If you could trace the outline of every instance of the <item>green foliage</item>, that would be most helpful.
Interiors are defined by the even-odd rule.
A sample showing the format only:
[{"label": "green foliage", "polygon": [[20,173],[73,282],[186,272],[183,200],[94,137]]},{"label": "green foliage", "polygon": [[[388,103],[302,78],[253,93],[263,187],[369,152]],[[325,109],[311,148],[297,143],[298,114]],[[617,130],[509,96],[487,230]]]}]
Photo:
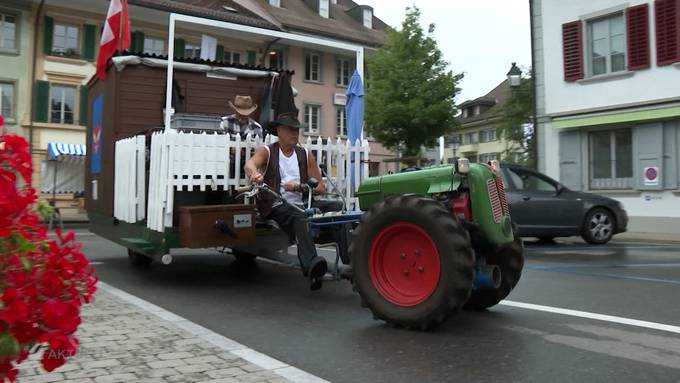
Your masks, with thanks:
[{"label": "green foliage", "polygon": [[533,129],[529,127],[532,122],[533,110],[533,80],[531,76],[526,78],[522,78],[519,86],[510,88],[511,95],[499,111],[501,121],[498,128],[498,133],[505,139],[516,144],[511,146],[503,153],[503,160],[534,168],[535,166],[534,136]]},{"label": "green foliage", "polygon": [[461,90],[456,86],[464,76],[447,70],[448,63],[442,59],[442,55],[433,36],[435,26],[431,23],[426,34],[419,24],[420,10],[415,7],[407,9],[406,17],[402,24],[401,30],[388,30],[385,44],[367,61],[367,69],[371,76],[367,83],[366,98],[366,122],[368,134],[390,149],[401,148],[403,157],[419,156],[421,147],[435,145],[437,138],[451,131],[456,125],[454,118],[456,111],[454,96]]}]

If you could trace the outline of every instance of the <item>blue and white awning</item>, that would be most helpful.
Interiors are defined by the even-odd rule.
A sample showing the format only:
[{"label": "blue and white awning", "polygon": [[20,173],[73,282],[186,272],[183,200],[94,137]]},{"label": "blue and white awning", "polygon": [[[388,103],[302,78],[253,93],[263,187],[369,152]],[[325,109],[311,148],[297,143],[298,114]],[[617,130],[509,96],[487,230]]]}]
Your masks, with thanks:
[{"label": "blue and white awning", "polygon": [[57,160],[61,161],[65,159],[76,159],[83,160],[86,154],[86,149],[85,145],[81,144],[69,144],[53,142],[49,142],[47,149],[47,155],[48,159],[53,161]]}]

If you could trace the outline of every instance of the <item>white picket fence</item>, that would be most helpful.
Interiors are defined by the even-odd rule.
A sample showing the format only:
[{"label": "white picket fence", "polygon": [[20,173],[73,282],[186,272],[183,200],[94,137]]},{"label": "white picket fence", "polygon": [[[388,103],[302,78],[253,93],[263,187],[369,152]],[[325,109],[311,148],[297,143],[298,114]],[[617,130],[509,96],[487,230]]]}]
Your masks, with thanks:
[{"label": "white picket fence", "polygon": [[[267,135],[263,141],[260,137],[247,137],[243,141],[239,136],[184,133],[171,130],[152,135],[148,206],[146,215],[148,228],[161,232],[167,227],[171,227],[174,207],[174,192],[181,190],[225,190],[246,185],[248,183],[241,165],[242,149],[245,149],[245,161],[253,154],[256,148],[276,141],[278,137]],[[354,147],[348,141],[327,139],[308,137],[302,145],[316,156],[318,162],[326,165],[328,175],[339,190],[334,190],[330,184],[326,183],[326,190],[332,194],[341,194],[349,204],[348,208],[359,208],[354,193],[363,179],[368,176],[369,145],[367,141],[357,141]],[[132,144],[126,143],[136,138],[131,138],[116,142],[116,186],[113,205],[121,207],[114,216],[127,222],[134,222],[144,219],[137,209],[136,215],[131,214],[131,200],[144,202],[144,190],[137,189],[133,190],[131,184],[135,184],[134,180],[144,179],[144,167],[129,165],[122,157],[120,167],[118,150],[119,144],[123,151],[132,149]],[[144,148],[136,145],[137,154],[129,152],[119,154],[130,160],[132,158],[143,158]],[[234,153],[233,164],[229,154]],[[350,181],[353,173],[355,182]],[[353,152],[355,161],[351,161]],[[232,167],[234,174],[229,174]]]},{"label": "white picket fence", "polygon": [[145,136],[137,136],[117,141],[115,145],[115,159],[114,196],[114,217],[126,222],[136,222],[145,218],[145,195],[146,191],[145,174]]}]

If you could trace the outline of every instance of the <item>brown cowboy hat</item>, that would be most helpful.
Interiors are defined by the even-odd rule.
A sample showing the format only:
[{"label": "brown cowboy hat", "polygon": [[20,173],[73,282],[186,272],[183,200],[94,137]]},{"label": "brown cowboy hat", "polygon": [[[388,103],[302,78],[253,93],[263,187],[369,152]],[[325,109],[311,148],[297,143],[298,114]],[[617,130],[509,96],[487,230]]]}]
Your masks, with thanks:
[{"label": "brown cowboy hat", "polygon": [[302,123],[298,120],[296,116],[295,116],[290,113],[282,113],[274,120],[269,123],[269,133],[275,136],[279,135],[276,128],[279,126],[287,126],[293,128],[300,129],[304,129],[307,127],[307,123]]},{"label": "brown cowboy hat", "polygon": [[242,115],[247,116],[253,113],[258,107],[258,105],[253,103],[251,96],[246,96],[236,95],[233,104],[231,100],[228,102],[231,108],[235,110],[238,113]]}]

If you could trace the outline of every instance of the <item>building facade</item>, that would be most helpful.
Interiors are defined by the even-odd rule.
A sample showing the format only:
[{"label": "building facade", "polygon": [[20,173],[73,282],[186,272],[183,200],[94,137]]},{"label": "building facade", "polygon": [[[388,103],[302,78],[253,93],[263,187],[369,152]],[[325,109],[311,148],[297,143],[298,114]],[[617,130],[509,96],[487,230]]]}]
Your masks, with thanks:
[{"label": "building facade", "polygon": [[[48,143],[86,144],[85,129],[87,118],[87,83],[94,74],[101,33],[107,10],[107,3],[78,0],[60,1],[56,0],[34,1],[6,0],[0,6],[0,72],[1,109],[6,121],[6,129],[29,137],[34,155],[34,186],[40,187],[40,166],[45,157]],[[360,6],[351,1],[313,0],[246,1],[242,0],[200,1],[128,0],[131,28],[132,52],[161,56],[168,56],[168,17],[171,12],[212,19],[266,30],[315,35],[331,40],[344,41],[363,46],[369,51],[380,45],[386,25],[374,16],[370,7]],[[300,92],[297,101],[301,117],[311,126],[306,135],[330,137],[346,137],[344,110],[344,95],[355,65],[355,59],[332,49],[314,50],[300,43],[280,42],[277,38],[226,31],[206,31],[189,24],[177,26],[173,55],[179,58],[200,58],[203,35],[208,34],[216,40],[215,60],[245,65],[273,67],[295,71],[294,86]],[[384,172],[394,165],[380,162],[391,155],[377,143],[372,143],[371,168],[374,173]],[[224,105],[224,115],[232,113],[228,105]]]},{"label": "building facade", "polygon": [[680,2],[676,0],[636,0],[623,3],[611,0],[576,0],[568,2],[533,0],[532,5],[533,52],[536,82],[539,158],[539,169],[571,188],[606,195],[621,201],[631,217],[630,231],[680,232],[680,155],[680,71]]},{"label": "building facade", "polygon": [[461,112],[457,119],[460,125],[453,134],[447,137],[444,158],[444,163],[453,163],[455,157],[466,157],[472,162],[485,162],[504,159],[508,150],[513,149],[517,144],[508,141],[503,138],[498,130],[499,118],[498,112],[509,95],[510,89],[506,79],[487,94],[476,99],[463,102],[459,107]]}]

